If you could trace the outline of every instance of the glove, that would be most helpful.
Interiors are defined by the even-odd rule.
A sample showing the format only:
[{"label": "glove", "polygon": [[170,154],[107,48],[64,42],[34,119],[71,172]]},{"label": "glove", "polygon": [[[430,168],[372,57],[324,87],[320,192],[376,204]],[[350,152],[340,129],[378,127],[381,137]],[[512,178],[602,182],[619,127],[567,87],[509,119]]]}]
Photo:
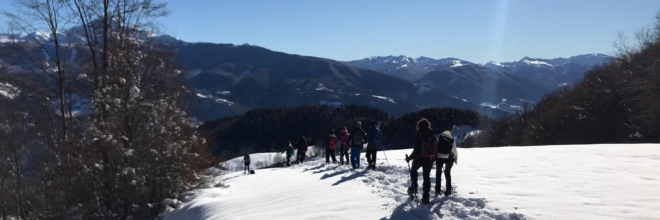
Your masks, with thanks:
[{"label": "glove", "polygon": [[407,163],[412,159],[408,156],[407,155],[405,159]]}]

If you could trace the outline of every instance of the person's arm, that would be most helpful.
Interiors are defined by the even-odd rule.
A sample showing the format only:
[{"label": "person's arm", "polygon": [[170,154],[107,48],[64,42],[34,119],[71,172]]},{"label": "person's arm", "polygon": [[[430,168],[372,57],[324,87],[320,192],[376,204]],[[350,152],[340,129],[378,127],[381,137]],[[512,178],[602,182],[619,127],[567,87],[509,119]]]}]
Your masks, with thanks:
[{"label": "person's arm", "polygon": [[347,146],[352,147],[352,143],[351,145],[354,135],[358,132],[357,130],[355,131],[350,133],[349,137],[346,143]]},{"label": "person's arm", "polygon": [[415,140],[415,145],[413,151],[409,157],[409,159],[415,159],[419,157],[421,149],[421,141],[418,139]]}]

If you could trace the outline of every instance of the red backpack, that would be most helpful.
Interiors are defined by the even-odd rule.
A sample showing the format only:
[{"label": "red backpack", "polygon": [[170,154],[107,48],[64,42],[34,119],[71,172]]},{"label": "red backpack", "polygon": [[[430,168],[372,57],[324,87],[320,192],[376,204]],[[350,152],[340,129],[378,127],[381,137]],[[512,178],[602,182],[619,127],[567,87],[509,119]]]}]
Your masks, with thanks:
[{"label": "red backpack", "polygon": [[332,150],[334,150],[336,146],[336,137],[331,137],[329,140],[329,144],[331,145],[328,147]]},{"label": "red backpack", "polygon": [[437,154],[437,141],[434,137],[430,140],[423,140],[421,137],[420,139],[422,143],[421,148],[421,156],[424,157],[428,158],[432,160]]}]

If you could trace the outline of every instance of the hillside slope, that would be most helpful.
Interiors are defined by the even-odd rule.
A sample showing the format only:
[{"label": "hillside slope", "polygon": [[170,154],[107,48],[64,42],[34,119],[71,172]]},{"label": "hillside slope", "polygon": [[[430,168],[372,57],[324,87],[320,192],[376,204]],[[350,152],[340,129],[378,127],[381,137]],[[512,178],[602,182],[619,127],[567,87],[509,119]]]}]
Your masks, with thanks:
[{"label": "hillside slope", "polygon": [[[455,193],[449,197],[433,198],[431,204],[421,206],[409,201],[405,192],[410,183],[405,162],[402,157],[412,150],[385,151],[390,160],[385,160],[383,153],[379,153],[378,172],[361,170],[355,170],[317,160],[287,168],[277,168],[257,170],[255,175],[244,175],[240,172],[217,176],[217,169],[209,169],[209,184],[221,182],[229,187],[207,188],[190,192],[178,209],[171,209],[164,212],[165,219],[253,219],[257,218],[280,219],[501,219],[652,219],[660,215],[660,181],[657,177],[660,169],[660,145],[654,144],[634,145],[587,145],[490,148],[484,149],[459,149],[459,162],[452,170]],[[431,173],[431,181],[435,181],[435,172]],[[363,166],[367,164],[362,156]]]}]

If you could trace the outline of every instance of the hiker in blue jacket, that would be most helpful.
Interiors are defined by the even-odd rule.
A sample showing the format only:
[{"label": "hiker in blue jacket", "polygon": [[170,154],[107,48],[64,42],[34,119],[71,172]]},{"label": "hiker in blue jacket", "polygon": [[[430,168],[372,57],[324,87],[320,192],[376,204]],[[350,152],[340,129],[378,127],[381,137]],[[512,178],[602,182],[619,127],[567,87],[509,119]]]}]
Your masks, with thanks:
[{"label": "hiker in blue jacket", "polygon": [[358,169],[360,166],[360,155],[363,148],[363,146],[366,142],[367,134],[362,130],[362,126],[361,122],[357,122],[356,127],[356,129],[351,132],[351,136],[350,136],[348,141],[351,145],[351,164],[354,169]]},{"label": "hiker in blue jacket", "polygon": [[370,123],[371,129],[370,129],[366,153],[366,157],[368,162],[368,169],[375,170],[376,168],[376,163],[377,151],[381,148],[381,144],[382,134],[380,130],[377,126],[375,122],[371,121]]},{"label": "hiker in blue jacket", "polygon": [[286,151],[286,160],[287,158],[286,166],[290,166],[291,165],[290,160],[294,153],[294,150],[291,142],[289,141],[286,142],[285,147],[281,153],[285,153]]}]

